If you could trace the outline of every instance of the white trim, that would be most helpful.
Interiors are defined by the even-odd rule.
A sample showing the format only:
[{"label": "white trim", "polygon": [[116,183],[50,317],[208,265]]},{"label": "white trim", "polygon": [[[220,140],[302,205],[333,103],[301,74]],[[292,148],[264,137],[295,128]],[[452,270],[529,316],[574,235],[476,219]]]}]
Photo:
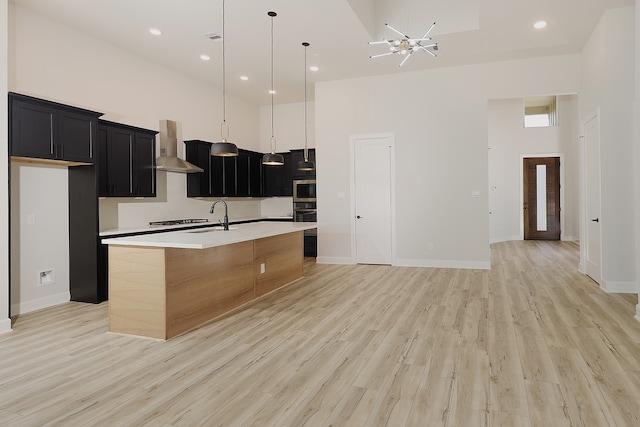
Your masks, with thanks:
[{"label": "white trim", "polygon": [[635,319],[639,321],[640,321],[640,303],[636,305],[636,314]]},{"label": "white trim", "polygon": [[66,291],[58,294],[40,298],[11,305],[11,314],[23,314],[45,308],[71,301],[70,300],[70,292]]},{"label": "white trim", "polygon": [[510,241],[518,241],[523,240],[522,236],[518,235],[513,235],[511,236],[505,236],[497,237],[490,239],[490,244],[503,242]]},{"label": "white trim", "polygon": [[564,165],[564,153],[540,153],[528,154],[524,153],[520,155],[520,163],[519,167],[520,171],[520,178],[519,182],[520,188],[520,240],[524,240],[524,211],[522,207],[524,202],[524,194],[523,181],[524,177],[523,162],[524,158],[535,158],[558,157],[560,158],[560,240],[566,240],[564,236],[565,228],[565,208],[564,203],[565,199],[564,190],[565,186]]},{"label": "white trim", "polygon": [[316,259],[316,263],[319,264],[327,264],[348,265],[354,265],[356,264],[355,259],[346,257],[317,257]]},{"label": "white trim", "polygon": [[603,279],[600,288],[607,293],[618,293],[637,294],[637,282],[608,281]]},{"label": "white trim", "polygon": [[473,261],[451,260],[437,260],[415,259],[397,259],[393,266],[404,267],[415,267],[438,268],[470,269],[476,269],[489,270],[491,269],[491,265],[490,261]]},{"label": "white trim", "polygon": [[394,266],[396,262],[396,194],[395,143],[395,134],[391,132],[367,134],[350,135],[350,152],[350,192],[351,196],[350,201],[350,212],[351,220],[350,224],[351,250],[351,256],[354,265],[357,259],[355,225],[356,218],[355,193],[355,146],[356,140],[373,139],[389,139],[390,149],[390,177],[391,229],[391,262]]},{"label": "white trim", "polygon": [[0,334],[3,334],[8,333],[12,331],[11,324],[11,319],[4,319],[0,320]]}]

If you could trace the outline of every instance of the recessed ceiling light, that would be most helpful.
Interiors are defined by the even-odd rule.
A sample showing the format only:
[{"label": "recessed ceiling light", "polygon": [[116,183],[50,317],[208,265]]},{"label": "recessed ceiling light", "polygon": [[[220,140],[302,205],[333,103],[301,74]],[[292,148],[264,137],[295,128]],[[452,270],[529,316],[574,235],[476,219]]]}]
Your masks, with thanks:
[{"label": "recessed ceiling light", "polygon": [[312,66],[308,69],[310,69],[310,71],[314,71],[314,72],[319,70],[319,67],[317,66]]},{"label": "recessed ceiling light", "polygon": [[249,80],[248,76],[243,75],[239,77],[241,78],[240,79],[244,81],[245,81]]},{"label": "recessed ceiling light", "polygon": [[200,59],[204,61],[208,61],[210,60],[210,56],[209,56],[205,54],[201,54],[200,57]]},{"label": "recessed ceiling light", "polygon": [[162,34],[162,31],[160,29],[156,28],[149,28],[148,32],[149,31],[152,34],[158,36]]},{"label": "recessed ceiling light", "polygon": [[276,94],[276,91],[274,90],[269,90],[268,93],[271,94]]},{"label": "recessed ceiling light", "polygon": [[534,28],[538,29],[542,29],[546,27],[548,22],[540,20],[542,21],[538,21],[534,24]]}]

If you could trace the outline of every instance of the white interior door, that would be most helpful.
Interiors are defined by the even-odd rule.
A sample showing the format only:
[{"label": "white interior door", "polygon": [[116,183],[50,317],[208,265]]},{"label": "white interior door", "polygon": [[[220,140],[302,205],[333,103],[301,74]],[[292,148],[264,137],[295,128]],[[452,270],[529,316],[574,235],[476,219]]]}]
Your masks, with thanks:
[{"label": "white interior door", "polygon": [[583,124],[584,139],[585,167],[585,223],[585,266],[586,274],[599,283],[601,282],[601,189],[600,146],[600,137],[599,116],[597,115]]},{"label": "white interior door", "polygon": [[392,163],[392,142],[391,137],[374,138],[354,139],[354,152],[355,232],[355,242],[356,262],[366,264],[392,264],[392,187],[391,183]]}]

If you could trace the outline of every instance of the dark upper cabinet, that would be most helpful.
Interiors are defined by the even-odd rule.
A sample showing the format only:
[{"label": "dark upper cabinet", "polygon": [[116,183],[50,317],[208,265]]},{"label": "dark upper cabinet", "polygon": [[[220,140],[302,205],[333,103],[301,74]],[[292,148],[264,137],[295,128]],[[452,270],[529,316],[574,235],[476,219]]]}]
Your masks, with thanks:
[{"label": "dark upper cabinet", "polygon": [[[185,152],[186,160],[192,164],[201,168],[205,171],[196,173],[187,173],[187,197],[203,197],[213,195],[211,175],[212,163],[213,158],[210,154],[210,148],[211,144],[203,141],[194,140],[190,141],[185,141]],[[220,186],[220,191],[222,191]]]},{"label": "dark upper cabinet", "polygon": [[[316,179],[316,171],[301,171],[297,169],[298,162],[303,161],[304,159],[304,149],[297,149],[291,150],[292,156],[292,169],[293,179]],[[309,160],[316,162],[315,149],[311,148],[308,151]]]},{"label": "dark upper cabinet", "polygon": [[204,172],[200,173],[192,173],[187,175],[187,197],[261,197],[261,153],[240,149],[238,157],[218,157],[210,155],[211,142],[198,140],[185,141],[186,147],[186,161],[203,168]]},{"label": "dark upper cabinet", "polygon": [[268,165],[263,165],[262,169],[263,175],[263,195],[268,197],[275,196],[293,196],[292,182],[293,166],[292,153],[288,152],[286,153],[278,153],[284,156],[284,165],[280,166]]},{"label": "dark upper cabinet", "polygon": [[14,93],[9,93],[10,136],[11,154],[13,156],[94,163],[97,151],[96,145],[98,117],[103,114],[96,112],[82,109]]},{"label": "dark upper cabinet", "polygon": [[155,197],[156,193],[155,146],[155,131],[104,121],[99,121],[98,130],[98,181],[99,195],[103,197]]},{"label": "dark upper cabinet", "polygon": [[254,197],[259,197],[263,195],[262,190],[262,182],[263,178],[262,173],[262,153],[258,153],[252,152],[249,156],[249,196]]},{"label": "dark upper cabinet", "polygon": [[239,149],[239,156],[235,157],[236,177],[236,196],[241,197],[260,197],[262,194],[261,188],[262,174],[262,153]]}]

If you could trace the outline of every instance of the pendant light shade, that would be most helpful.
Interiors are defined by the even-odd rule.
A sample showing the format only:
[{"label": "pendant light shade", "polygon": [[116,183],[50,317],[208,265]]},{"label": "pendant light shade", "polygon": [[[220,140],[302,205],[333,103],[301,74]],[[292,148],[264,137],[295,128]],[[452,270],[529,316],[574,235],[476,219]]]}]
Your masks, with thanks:
[{"label": "pendant light shade", "polygon": [[271,128],[270,149],[270,153],[263,155],[262,162],[263,165],[276,166],[284,165],[284,157],[280,154],[275,153],[276,149],[276,139],[274,135],[274,96],[275,92],[274,83],[274,29],[273,31],[274,18],[278,13],[269,10],[268,15],[271,19],[271,86],[270,90],[271,98]]},{"label": "pendant light shade", "polygon": [[304,71],[305,69],[304,80],[304,131],[305,135],[304,138],[305,142],[304,147],[304,160],[299,162],[298,161],[297,169],[303,171],[314,171],[316,168],[314,162],[309,160],[307,142],[307,48],[310,44],[307,42],[303,42],[302,45],[304,46],[305,52]]},{"label": "pendant light shade", "polygon": [[225,1],[222,0],[222,72],[223,94],[223,120],[221,124],[221,142],[216,142],[212,144],[210,151],[210,156],[222,156],[226,157],[233,156],[238,156],[238,149],[236,145],[228,141],[229,129],[226,119],[226,74],[225,51]]}]

